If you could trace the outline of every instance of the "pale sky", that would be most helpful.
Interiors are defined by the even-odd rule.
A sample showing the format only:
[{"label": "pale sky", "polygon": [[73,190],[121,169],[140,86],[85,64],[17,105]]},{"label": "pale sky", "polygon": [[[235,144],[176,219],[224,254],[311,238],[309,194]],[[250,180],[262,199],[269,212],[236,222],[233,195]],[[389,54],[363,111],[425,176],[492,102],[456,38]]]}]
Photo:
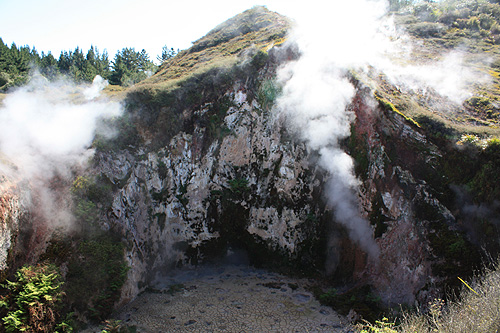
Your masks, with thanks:
[{"label": "pale sky", "polygon": [[9,47],[14,41],[18,47],[24,45],[35,46],[39,53],[51,51],[54,57],[58,58],[61,50],[74,50],[78,45],[85,53],[93,44],[101,53],[106,48],[111,61],[117,51],[125,47],[133,47],[138,51],[145,49],[153,61],[161,52],[162,46],[184,49],[190,47],[191,43],[205,35],[214,27],[237,14],[256,5],[265,5],[271,10],[287,15],[294,1],[278,0],[216,0],[204,1],[182,0],[168,1],[152,0],[6,0],[0,0],[0,36]]}]

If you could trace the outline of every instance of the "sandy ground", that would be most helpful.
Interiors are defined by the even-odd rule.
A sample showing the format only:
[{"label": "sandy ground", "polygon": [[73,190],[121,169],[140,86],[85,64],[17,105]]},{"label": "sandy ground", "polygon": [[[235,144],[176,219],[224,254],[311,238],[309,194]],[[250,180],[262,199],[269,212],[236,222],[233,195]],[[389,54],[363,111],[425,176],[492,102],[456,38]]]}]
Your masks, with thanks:
[{"label": "sandy ground", "polygon": [[130,327],[135,327],[138,332],[350,332],[346,319],[340,316],[330,308],[321,305],[310,292],[304,289],[308,280],[300,280],[244,266],[227,266],[223,267],[209,267],[178,271],[175,275],[163,279],[156,292],[145,292],[121,309],[114,317]]}]

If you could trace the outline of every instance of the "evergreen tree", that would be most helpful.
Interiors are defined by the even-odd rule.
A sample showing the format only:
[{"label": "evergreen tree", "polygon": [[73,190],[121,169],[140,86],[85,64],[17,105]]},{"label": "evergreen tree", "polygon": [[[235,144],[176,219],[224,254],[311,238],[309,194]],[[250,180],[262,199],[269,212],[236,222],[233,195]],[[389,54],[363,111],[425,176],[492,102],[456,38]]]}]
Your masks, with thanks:
[{"label": "evergreen tree", "polygon": [[110,75],[110,64],[108,54],[106,50],[104,50],[104,52],[99,56],[98,54],[96,66],[98,74],[102,77],[106,79],[108,79]]},{"label": "evergreen tree", "polygon": [[72,61],[72,55],[70,50],[69,54],[67,51],[61,51],[61,53],[58,60],[58,67],[61,73],[68,74],[71,67]]},{"label": "evergreen tree", "polygon": [[156,66],[153,62],[149,60],[149,56],[144,49],[140,52],[136,52],[134,48],[125,48],[120,51],[118,51],[112,64],[113,71],[111,72],[110,79],[110,83],[119,85],[128,86],[132,85],[148,77],[153,72],[156,70]]},{"label": "evergreen tree", "polygon": [[175,56],[179,51],[179,50],[176,51],[172,48],[169,49],[166,45],[162,47],[162,51],[161,56],[157,56],[157,60],[162,64]]},{"label": "evergreen tree", "polygon": [[[18,48],[14,42],[9,48],[0,37],[0,89],[4,90],[9,87],[24,84],[28,80],[32,67],[39,68],[41,74],[50,79],[55,79],[61,74],[69,76],[77,82],[91,82],[97,74],[115,84],[130,86],[146,78],[154,72],[157,67],[150,59],[146,51],[136,52],[134,48],[125,48],[118,52],[111,63],[107,51],[101,53],[93,44],[85,54],[78,46],[74,51],[62,51],[57,60],[50,51],[46,54],[43,52],[39,53],[34,47],[25,46]],[[165,49],[170,53],[163,55],[165,59],[173,55],[173,49]]]},{"label": "evergreen tree", "polygon": [[71,61],[71,65],[69,70],[69,74],[74,80],[78,82],[84,80],[85,76],[84,75],[84,71],[86,59],[79,47],[78,46],[72,54]]},{"label": "evergreen tree", "polygon": [[30,57],[30,64],[33,66],[39,66],[41,62],[41,57],[35,47],[33,47],[30,52],[29,59]]},{"label": "evergreen tree", "polygon": [[43,75],[47,78],[49,79],[53,79],[57,77],[59,73],[58,64],[57,60],[56,60],[50,52],[46,55],[42,52],[42,56],[40,62],[40,70],[42,74]]},{"label": "evergreen tree", "polygon": [[1,72],[5,72],[8,70],[8,66],[9,62],[10,51],[9,47],[5,44],[4,43],[2,39],[0,37],[0,70]]}]

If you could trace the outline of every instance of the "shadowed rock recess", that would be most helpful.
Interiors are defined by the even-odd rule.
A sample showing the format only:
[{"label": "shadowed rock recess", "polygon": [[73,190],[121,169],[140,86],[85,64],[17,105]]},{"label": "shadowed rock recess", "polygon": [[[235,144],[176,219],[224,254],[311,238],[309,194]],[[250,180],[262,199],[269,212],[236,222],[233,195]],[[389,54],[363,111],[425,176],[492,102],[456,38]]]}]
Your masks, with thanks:
[{"label": "shadowed rock recess", "polygon": [[[75,256],[85,254],[83,244],[90,244],[82,234],[112,235],[123,252],[126,265],[123,282],[109,292],[109,308],[129,305],[120,311],[122,320],[131,319],[138,326],[151,319],[147,302],[171,302],[179,310],[189,302],[201,302],[186,282],[183,295],[150,294],[142,303],[141,292],[165,287],[168,275],[177,268],[209,264],[244,264],[310,279],[307,290],[293,291],[287,277],[265,276],[257,286],[258,272],[239,273],[236,281],[225,282],[222,277],[190,283],[202,289],[219,282],[216,293],[234,295],[221,301],[234,311],[240,305],[263,320],[265,329],[280,328],[264,314],[266,294],[253,302],[251,289],[270,283],[282,283],[275,293],[286,296],[281,304],[290,308],[287,319],[296,330],[312,327],[296,318],[296,311],[309,311],[307,316],[325,316],[300,307],[301,297],[316,297],[342,314],[367,318],[384,306],[425,304],[460,284],[456,276],[466,279],[481,262],[482,255],[498,253],[497,204],[498,185],[487,180],[498,169],[499,147],[492,144],[486,148],[467,143],[456,145],[464,132],[441,119],[439,106],[446,102],[433,91],[426,95],[406,94],[379,72],[345,74],[356,90],[348,109],[354,114],[350,136],[339,143],[341,149],[352,157],[359,186],[355,189],[361,217],[369,222],[372,235],[381,252],[377,259],[370,258],[359,244],[351,239],[345,225],[336,222],[335,211],[325,199],[324,189],[332,175],[319,166],[320,152],[313,150],[289,128],[287,118],[275,108],[283,87],[277,76],[280,67],[302,56],[289,37],[291,20],[258,6],[230,19],[162,65],[155,75],[129,89],[124,99],[125,113],[107,124],[116,128],[117,135],[111,139],[97,135],[94,142],[95,153],[87,170],[73,170],[73,182],[51,182],[52,188],[74,186],[78,176],[95,181],[84,193],[94,210],[84,212],[92,219],[92,228],[83,223],[64,235],[48,225],[25,194],[29,187],[6,175],[0,177],[0,238],[0,265],[5,277],[23,264],[52,259],[67,270],[68,286],[75,282]],[[175,318],[168,314],[149,329],[195,330],[231,326],[229,316],[223,324],[195,312]],[[327,327],[340,329],[345,322],[332,314]],[[198,310],[212,313],[209,304],[219,302],[212,294]],[[452,111],[470,110],[469,100]],[[72,303],[83,318],[92,314]],[[488,210],[488,214],[473,215],[474,208]],[[314,304],[316,311],[331,311]],[[95,307],[97,298],[87,303]],[[488,134],[497,130],[490,126]],[[75,210],[83,207],[75,202]]]}]

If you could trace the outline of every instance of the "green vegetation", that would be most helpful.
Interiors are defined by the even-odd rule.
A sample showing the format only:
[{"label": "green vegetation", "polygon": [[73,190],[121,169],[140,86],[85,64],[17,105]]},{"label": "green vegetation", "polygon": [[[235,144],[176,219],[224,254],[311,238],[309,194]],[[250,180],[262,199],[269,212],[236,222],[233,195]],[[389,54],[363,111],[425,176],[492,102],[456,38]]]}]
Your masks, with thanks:
[{"label": "green vegetation", "polygon": [[102,177],[78,176],[71,187],[71,191],[73,195],[74,207],[74,215],[80,223],[82,230],[89,230],[97,228],[96,223],[99,213],[98,207],[108,208],[111,204],[112,200],[111,186],[108,180]]},{"label": "green vegetation", "polygon": [[124,259],[124,246],[119,239],[111,235],[102,233],[102,235],[93,236],[82,238],[75,249],[68,263],[68,268],[66,290],[68,301],[72,306],[74,310],[96,321],[101,321],[107,318],[111,313],[114,303],[120,298],[120,290],[126,279],[128,267]]},{"label": "green vegetation", "polygon": [[[5,91],[11,87],[23,85],[36,73],[35,69],[39,70],[39,74],[50,80],[57,80],[64,75],[72,79],[76,82],[91,82],[97,74],[109,80],[111,84],[126,86],[132,85],[150,76],[157,70],[157,66],[150,60],[146,51],[136,52],[134,48],[124,48],[115,55],[114,60],[110,62],[109,57],[105,50],[102,54],[93,46],[85,53],[78,47],[73,51],[62,51],[58,59],[53,56],[51,52],[39,54],[35,47],[24,46],[18,47],[14,42],[9,48],[0,37],[0,91]],[[164,50],[162,56],[165,62],[177,53],[172,50]]]},{"label": "green vegetation", "polygon": [[276,100],[281,93],[281,88],[275,80],[265,80],[260,84],[257,95],[257,100],[264,110],[269,111],[274,104]]},{"label": "green vegetation", "polygon": [[62,74],[68,76],[77,82],[91,82],[97,74],[104,78],[108,78],[110,72],[108,55],[106,51],[101,55],[97,49],[92,46],[89,50],[86,55],[77,47],[73,52],[62,51],[57,62],[50,53],[45,57],[50,58],[50,67],[46,66],[45,58],[43,53],[39,64],[36,62],[37,58],[30,60],[35,62],[36,65],[40,67],[42,74],[45,74],[49,70],[51,75],[46,78],[53,79]]},{"label": "green vegetation", "polygon": [[[202,152],[206,151],[212,142],[232,133],[222,125],[227,112],[232,105],[232,100],[225,94],[241,78],[247,78],[248,98],[255,98],[258,84],[258,73],[270,62],[267,54],[254,48],[248,48],[244,58],[235,63],[231,61],[223,67],[203,67],[193,73],[185,72],[181,79],[170,79],[163,77],[167,81],[158,83],[154,80],[162,80],[162,74],[158,73],[151,78],[143,81],[130,90],[127,96],[128,112],[126,116],[134,120],[134,126],[148,132],[154,139],[150,147],[152,149],[167,145],[171,138],[183,129],[190,131],[196,125],[206,129],[202,144]],[[182,53],[167,63],[171,64],[180,59]],[[203,107],[204,113],[194,112]],[[185,120],[186,114],[192,114],[189,118]]]},{"label": "green vegetation", "polygon": [[64,294],[61,287],[63,283],[59,270],[54,265],[42,263],[35,266],[25,266],[19,269],[16,274],[16,281],[11,281],[7,280],[3,287],[9,292],[0,298],[0,304],[3,324],[6,332],[18,332],[22,331],[35,332],[71,332],[72,329],[68,322],[63,320],[62,301]]},{"label": "green vegetation", "polygon": [[394,112],[400,115],[405,119],[414,125],[420,128],[420,124],[416,121],[410,117],[409,117],[395,107],[395,105],[388,100],[382,97],[380,93],[376,92],[375,91],[374,95],[376,99],[384,109]]},{"label": "green vegetation", "polygon": [[347,315],[352,308],[365,319],[374,320],[381,314],[381,308],[380,299],[373,293],[370,286],[365,285],[365,286],[354,288],[340,293],[336,288],[331,288],[326,291],[317,288],[313,290],[316,297],[320,302],[322,304],[330,306],[343,315]]},{"label": "green vegetation", "polygon": [[[125,112],[124,114],[118,117],[110,119],[103,119],[99,126],[114,128],[120,134],[110,137],[97,133],[94,138],[92,145],[95,148],[99,151],[105,151],[109,152],[122,150],[125,149],[134,150],[141,142],[141,138],[139,135],[135,119],[130,112]],[[128,111],[132,107],[128,105],[126,107]]]},{"label": "green vegetation", "polygon": [[109,182],[105,177],[100,176],[96,177],[92,177],[87,175],[88,176],[78,176],[73,183],[71,190],[74,195],[78,197],[85,197],[89,201],[95,204],[101,203],[106,206],[111,204],[112,197],[111,190],[111,186]]},{"label": "green vegetation", "polygon": [[[414,91],[397,87],[382,74],[378,73],[362,80],[376,92],[375,96],[383,108],[401,114],[405,119],[422,128],[434,137],[458,140],[463,133],[475,134],[481,138],[500,135],[500,6],[496,1],[478,0],[465,1],[461,0],[432,1],[390,0],[396,24],[409,34],[414,46],[410,55],[393,61],[402,65],[426,64],[437,61],[446,61],[444,57],[450,53],[459,54],[463,65],[472,76],[466,84],[472,95],[462,103],[454,105],[451,101],[441,96],[431,89]],[[363,77],[358,72],[356,76]]]},{"label": "green vegetation", "polygon": [[168,48],[166,45],[162,47],[162,51],[161,55],[157,56],[157,60],[162,64],[165,62],[166,62],[172,58],[178,53],[181,51],[178,48],[176,52],[173,48]]},{"label": "green vegetation", "polygon": [[124,48],[115,55],[112,66],[113,70],[109,76],[109,80],[111,84],[126,86],[131,86],[145,79],[153,74],[156,69],[156,65],[150,60],[148,55],[144,49],[140,52],[136,52],[134,48]]},{"label": "green vegetation", "polygon": [[498,185],[500,182],[500,142],[499,138],[480,139],[475,135],[467,134],[462,136],[458,144],[459,150],[455,149],[447,151],[445,156],[442,159],[442,168],[449,184],[463,184],[471,194],[473,201],[477,204],[482,203],[493,204],[498,198],[500,194],[500,189]]},{"label": "green vegetation", "polygon": [[136,327],[134,326],[129,327],[129,326],[123,324],[120,320],[109,319],[104,321],[104,326],[101,332],[99,333],[135,333],[136,331]]},{"label": "green vegetation", "polygon": [[375,226],[374,235],[375,238],[381,237],[383,233],[387,230],[388,226],[386,223],[387,219],[383,212],[387,209],[384,204],[381,194],[378,192],[372,201],[371,206],[371,210],[368,217],[371,224]]},{"label": "green vegetation", "polygon": [[62,283],[61,290],[65,296],[62,300],[61,304],[66,310],[75,313],[74,322],[75,329],[80,324],[77,320],[100,322],[110,315],[115,303],[119,299],[121,288],[125,282],[127,273],[129,268],[124,258],[125,247],[119,236],[109,231],[103,231],[94,227],[93,229],[87,228],[81,232],[70,237],[64,236],[54,237],[50,242],[45,252],[39,260],[52,264],[49,265],[65,266],[67,269],[64,278],[59,278]]},{"label": "green vegetation", "polygon": [[249,190],[248,185],[248,180],[243,178],[238,178],[229,181],[230,191],[237,195],[242,195]]},{"label": "green vegetation", "polygon": [[185,285],[183,284],[173,284],[169,286],[166,292],[167,293],[171,295],[173,295],[181,292],[185,289]]},{"label": "green vegetation", "polygon": [[62,75],[66,75],[78,82],[91,82],[97,74],[108,79],[110,72],[110,65],[107,52],[101,54],[96,48],[92,46],[85,55],[78,46],[74,51],[63,51],[57,60],[50,52],[46,54],[42,51],[41,56],[34,47],[25,46],[19,47],[14,43],[9,47],[0,39],[0,90],[6,90],[11,87],[21,85],[26,83],[34,73],[34,68],[39,69],[41,75],[50,80],[54,80],[58,78]]},{"label": "green vegetation", "polygon": [[120,236],[115,234],[111,231],[102,230],[99,223],[100,216],[111,204],[112,187],[105,177],[99,176],[83,175],[76,178],[71,188],[73,198],[75,222],[78,232],[68,235],[56,235],[50,242],[45,252],[40,259],[58,266],[64,265],[67,269],[62,290],[65,294],[64,306],[77,314],[79,319],[88,319],[99,322],[108,317],[112,311],[114,303],[119,299],[121,288],[125,281],[128,269],[124,256],[125,247]]},{"label": "green vegetation", "polygon": [[485,202],[492,203],[497,200],[500,196],[500,140],[496,138],[488,140],[485,148],[481,150],[478,156],[479,162],[478,166],[479,170],[471,181],[470,186],[475,195],[476,200],[479,202]]}]

